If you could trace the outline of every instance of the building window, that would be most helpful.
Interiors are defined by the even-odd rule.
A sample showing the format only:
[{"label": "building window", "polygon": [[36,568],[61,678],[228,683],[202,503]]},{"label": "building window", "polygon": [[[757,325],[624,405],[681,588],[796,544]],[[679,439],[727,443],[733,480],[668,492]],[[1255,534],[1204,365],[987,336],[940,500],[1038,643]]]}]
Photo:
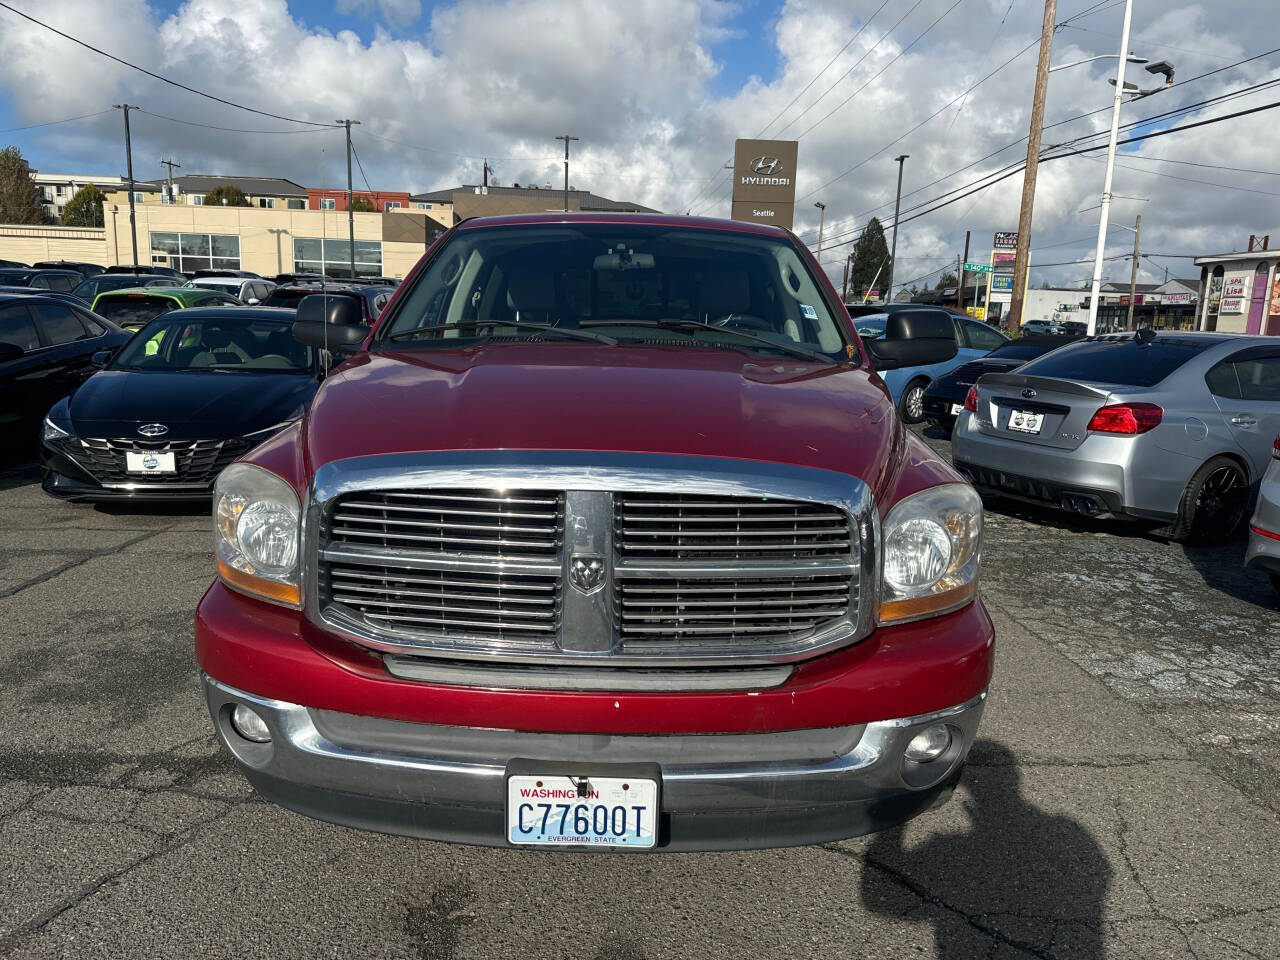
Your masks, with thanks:
[{"label": "building window", "polygon": [[187,233],[160,233],[152,232],[150,236],[152,263],[170,266],[184,273],[191,273],[199,269],[240,269],[240,238],[236,235],[222,235]]},{"label": "building window", "polygon": [[264,197],[258,199],[258,205],[260,208],[273,209],[275,205],[275,198]]},{"label": "building window", "polygon": [[429,210],[433,208],[433,204],[429,202],[417,202],[416,205],[417,209]]},{"label": "building window", "polygon": [[190,205],[203,205],[204,199],[204,195],[198,194],[194,194],[190,195]]},{"label": "building window", "polygon": [[133,192],[133,200],[135,204],[140,204],[144,202],[144,194],[141,192]]},{"label": "building window", "polygon": [[299,210],[306,209],[306,201],[302,199],[287,199],[287,209],[294,210]]},{"label": "building window", "polygon": [[[351,247],[348,240],[312,238],[294,238],[294,271],[320,273],[337,278],[350,276]],[[357,241],[355,243],[355,268],[357,276],[382,276],[382,241]]]},{"label": "building window", "polygon": [[333,198],[320,198],[320,210],[334,210],[336,206],[335,199]]},{"label": "building window", "polygon": [[402,207],[401,202],[397,201],[387,201],[385,204],[384,209],[388,210],[393,209],[398,209]]}]

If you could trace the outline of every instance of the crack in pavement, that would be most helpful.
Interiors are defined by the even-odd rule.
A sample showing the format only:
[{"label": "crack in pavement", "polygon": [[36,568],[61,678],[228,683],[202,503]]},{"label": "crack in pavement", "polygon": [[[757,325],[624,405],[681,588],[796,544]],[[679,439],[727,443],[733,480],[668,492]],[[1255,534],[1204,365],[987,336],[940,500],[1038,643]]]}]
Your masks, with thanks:
[{"label": "crack in pavement", "polygon": [[102,548],[85,551],[83,556],[63,564],[36,577],[23,581],[12,587],[0,591],[0,599],[6,599],[26,590],[49,581],[94,559],[115,554],[137,544],[177,528],[177,524],[171,524],[145,533],[110,548]]}]

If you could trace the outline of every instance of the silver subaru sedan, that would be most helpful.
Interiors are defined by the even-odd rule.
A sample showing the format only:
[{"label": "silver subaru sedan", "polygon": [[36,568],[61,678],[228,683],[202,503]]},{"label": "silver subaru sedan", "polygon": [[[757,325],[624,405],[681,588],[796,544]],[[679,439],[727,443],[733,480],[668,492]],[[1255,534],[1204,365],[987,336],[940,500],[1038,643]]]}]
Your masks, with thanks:
[{"label": "silver subaru sedan", "polygon": [[984,375],[971,390],[952,437],[954,465],[981,489],[1086,515],[1154,520],[1167,525],[1171,538],[1205,544],[1226,541],[1238,530],[1272,458],[1273,439],[1280,430],[1280,338],[1216,333],[1142,332],[1105,336],[1072,343],[1024,365],[1016,373]]},{"label": "silver subaru sedan", "polygon": [[1255,511],[1250,524],[1250,537],[1245,559],[1246,567],[1267,572],[1276,591],[1280,594],[1280,434],[1276,435],[1273,447],[1272,461],[1262,480]]}]

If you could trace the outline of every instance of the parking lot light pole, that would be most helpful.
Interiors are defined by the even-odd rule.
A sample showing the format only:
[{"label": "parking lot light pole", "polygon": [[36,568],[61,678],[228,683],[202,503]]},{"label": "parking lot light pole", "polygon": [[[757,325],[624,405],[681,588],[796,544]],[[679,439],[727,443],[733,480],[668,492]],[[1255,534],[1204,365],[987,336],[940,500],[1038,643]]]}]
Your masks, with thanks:
[{"label": "parking lot light pole", "polygon": [[825,220],[825,203],[819,201],[814,203],[814,206],[820,210],[820,224],[817,248],[816,257],[821,263],[821,258]]},{"label": "parking lot light pole", "polygon": [[1139,257],[1140,253],[1140,235],[1142,218],[1140,214],[1137,214],[1133,231],[1135,235],[1134,242],[1134,247],[1131,270],[1129,300],[1126,327],[1127,331],[1134,329],[1134,309],[1136,294],[1136,287]]},{"label": "parking lot light pole", "polygon": [[354,221],[353,198],[351,127],[354,123],[358,126],[360,122],[349,119],[335,121],[345,127],[346,141],[347,189],[349,231],[349,261],[350,275],[352,280],[356,279],[354,249]]},{"label": "parking lot light pole", "polygon": [[579,140],[579,137],[568,135],[562,135],[555,137],[555,139],[564,141],[565,148],[564,165],[564,212],[569,212],[569,160],[570,142]]},{"label": "parking lot light pole", "polygon": [[125,137],[127,177],[129,196],[129,218],[131,231],[133,263],[136,268],[139,264],[138,255],[134,190],[135,186],[132,167],[131,138],[130,134],[129,111],[138,107],[125,103],[114,106],[123,111]]},{"label": "parking lot light pole", "polygon": [[894,271],[896,266],[896,245],[898,233],[898,225],[904,164],[909,155],[904,154],[894,158],[899,166],[895,204],[893,231],[887,285],[887,296],[884,302],[892,304],[893,294]]}]

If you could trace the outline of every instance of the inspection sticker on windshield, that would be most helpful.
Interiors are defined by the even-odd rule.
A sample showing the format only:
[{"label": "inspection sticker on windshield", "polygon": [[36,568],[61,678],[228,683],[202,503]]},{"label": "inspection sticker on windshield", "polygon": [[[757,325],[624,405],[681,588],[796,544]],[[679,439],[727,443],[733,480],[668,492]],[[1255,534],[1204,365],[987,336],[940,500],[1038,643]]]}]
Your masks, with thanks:
[{"label": "inspection sticker on windshield", "polygon": [[175,454],[171,451],[165,452],[126,452],[126,471],[130,473],[145,474],[176,474]]},{"label": "inspection sticker on windshield", "polygon": [[652,848],[655,844],[658,812],[658,786],[654,779],[513,775],[507,779],[507,817],[509,842],[520,845],[622,847]]},{"label": "inspection sticker on windshield", "polygon": [[1012,431],[1023,432],[1031,434],[1040,434],[1043,424],[1043,413],[1039,413],[1024,411],[1012,410],[1009,417],[1008,429]]},{"label": "inspection sticker on windshield", "polygon": [[812,305],[806,304],[800,304],[799,308],[803,316],[811,320],[817,320],[818,316],[816,310]]}]

